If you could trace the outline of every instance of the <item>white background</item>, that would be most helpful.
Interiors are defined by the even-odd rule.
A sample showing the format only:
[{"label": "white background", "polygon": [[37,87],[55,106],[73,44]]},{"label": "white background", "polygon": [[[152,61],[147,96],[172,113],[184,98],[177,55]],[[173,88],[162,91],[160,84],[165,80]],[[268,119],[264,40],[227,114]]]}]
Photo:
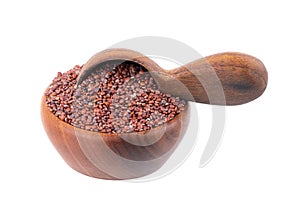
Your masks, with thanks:
[{"label": "white background", "polygon": [[[1,1],[0,6],[1,39],[0,44],[1,78],[0,92],[1,96],[0,195],[0,215],[184,215],[299,215],[300,186],[299,91],[299,60],[300,40],[299,25],[300,15],[297,1],[176,1],[108,1]],[[66,165],[49,141],[43,129],[40,118],[40,100],[43,92],[58,71],[64,72],[76,64],[83,64],[94,54],[117,42],[134,37],[149,35],[171,37],[189,45],[199,51],[203,56],[226,51],[237,51],[254,55],[263,61],[269,73],[269,82],[266,92],[258,99],[246,105],[227,108],[226,127],[221,146],[213,160],[204,168],[198,168],[200,157],[210,128],[211,110],[209,106],[197,105],[200,123],[199,142],[191,156],[179,169],[162,179],[144,183],[131,183],[119,181],[107,181],[95,179],[79,174]]]}]

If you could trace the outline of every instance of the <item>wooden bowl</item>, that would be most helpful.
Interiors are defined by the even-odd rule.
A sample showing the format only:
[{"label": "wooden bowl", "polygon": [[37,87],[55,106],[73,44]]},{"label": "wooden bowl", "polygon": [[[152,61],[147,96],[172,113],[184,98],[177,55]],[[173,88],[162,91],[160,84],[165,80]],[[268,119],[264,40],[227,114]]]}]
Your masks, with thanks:
[{"label": "wooden bowl", "polygon": [[[147,131],[141,132],[135,132],[124,134],[116,134],[93,132],[77,128],[57,118],[49,109],[46,104],[46,99],[44,94],[41,104],[41,114],[43,125],[48,136],[54,146],[67,164],[75,170],[81,173],[92,177],[104,179],[130,179],[144,176],[152,173],[159,169],[168,159],[173,153],[183,136],[187,128],[189,120],[189,107],[186,103],[184,110],[169,121],[162,125]],[[102,62],[113,60],[129,60],[134,62],[140,64],[150,71],[162,70],[156,63],[141,54],[133,52],[124,52],[104,52],[97,61]],[[85,67],[81,70],[88,70]]]},{"label": "wooden bowl", "polygon": [[[43,96],[41,110],[43,125],[52,143],[66,162],[74,169],[83,174],[97,178],[108,179],[128,179],[140,177],[153,173],[161,167],[168,159],[176,148],[185,133],[189,120],[189,108],[187,104],[184,110],[172,120],[160,126],[145,132],[122,134],[113,134],[92,132],[76,128],[60,120],[50,112],[45,102],[45,96]],[[157,83],[160,90],[182,98],[189,101],[221,105],[237,105],[247,103],[259,97],[266,89],[268,78],[266,68],[260,60],[250,55],[239,53],[221,53],[206,57],[172,70],[164,70],[149,58],[140,53],[125,49],[110,49],[96,54],[84,65],[78,79],[78,83],[82,82],[94,67],[101,63],[113,60],[132,61],[146,68]]]}]

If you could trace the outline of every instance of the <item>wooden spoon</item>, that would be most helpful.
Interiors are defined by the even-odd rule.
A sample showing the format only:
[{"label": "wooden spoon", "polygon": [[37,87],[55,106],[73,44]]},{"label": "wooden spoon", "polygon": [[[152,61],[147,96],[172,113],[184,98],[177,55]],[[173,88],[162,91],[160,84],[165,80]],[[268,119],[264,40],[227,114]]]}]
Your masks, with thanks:
[{"label": "wooden spoon", "polygon": [[[160,90],[182,98],[186,100],[209,104],[222,105],[237,105],[249,102],[259,97],[264,91],[267,85],[268,77],[266,69],[263,63],[258,59],[252,56],[245,54],[233,52],[229,52],[212,55],[195,61],[175,69],[171,70],[164,70],[149,58],[138,52],[126,49],[108,49],[94,55],[83,67],[79,79],[80,84],[96,66],[106,61],[115,60],[133,61],[145,67],[151,74],[159,86]],[[184,85],[177,85],[181,83]]]}]

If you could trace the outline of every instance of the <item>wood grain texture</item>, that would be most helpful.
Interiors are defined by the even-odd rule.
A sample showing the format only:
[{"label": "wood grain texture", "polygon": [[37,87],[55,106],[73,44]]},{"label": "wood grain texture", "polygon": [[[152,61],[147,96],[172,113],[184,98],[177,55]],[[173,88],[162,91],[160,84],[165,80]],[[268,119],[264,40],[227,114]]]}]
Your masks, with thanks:
[{"label": "wood grain texture", "polygon": [[145,132],[137,132],[125,134],[115,134],[92,132],[76,128],[62,121],[55,116],[50,111],[46,105],[44,96],[41,103],[41,115],[44,128],[51,142],[67,164],[75,170],[81,173],[92,177],[104,179],[128,179],[140,177],[153,173],[161,167],[171,155],[184,135],[189,121],[189,109],[187,105],[184,111],[179,114],[172,120],[163,125]]},{"label": "wood grain texture", "polygon": [[[238,105],[247,103],[259,97],[264,91],[266,89],[268,78],[267,72],[263,63],[258,59],[252,56],[246,54],[230,52],[212,55],[202,59],[197,60],[181,67],[167,72],[167,74],[170,74],[185,85],[191,93],[194,98],[195,102],[222,105]],[[184,92],[179,89],[174,89],[177,91],[172,93],[185,98]],[[165,84],[171,86],[172,86],[171,82]]]}]

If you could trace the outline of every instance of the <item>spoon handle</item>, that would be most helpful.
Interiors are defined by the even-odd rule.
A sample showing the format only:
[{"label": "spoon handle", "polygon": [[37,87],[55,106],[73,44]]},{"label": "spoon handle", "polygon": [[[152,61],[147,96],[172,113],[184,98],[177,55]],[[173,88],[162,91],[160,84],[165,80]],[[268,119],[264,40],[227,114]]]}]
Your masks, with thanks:
[{"label": "spoon handle", "polygon": [[[191,96],[193,96],[195,102],[219,105],[237,105],[249,102],[259,97],[264,91],[267,85],[268,76],[264,64],[258,59],[252,56],[246,54],[230,52],[212,55],[195,61],[183,66],[166,72],[174,78],[184,84],[188,91],[184,90],[181,88],[169,88],[168,91],[173,94],[185,98],[183,99],[191,100]],[[172,86],[171,81],[165,85]],[[190,91],[189,95],[185,94]]]}]

